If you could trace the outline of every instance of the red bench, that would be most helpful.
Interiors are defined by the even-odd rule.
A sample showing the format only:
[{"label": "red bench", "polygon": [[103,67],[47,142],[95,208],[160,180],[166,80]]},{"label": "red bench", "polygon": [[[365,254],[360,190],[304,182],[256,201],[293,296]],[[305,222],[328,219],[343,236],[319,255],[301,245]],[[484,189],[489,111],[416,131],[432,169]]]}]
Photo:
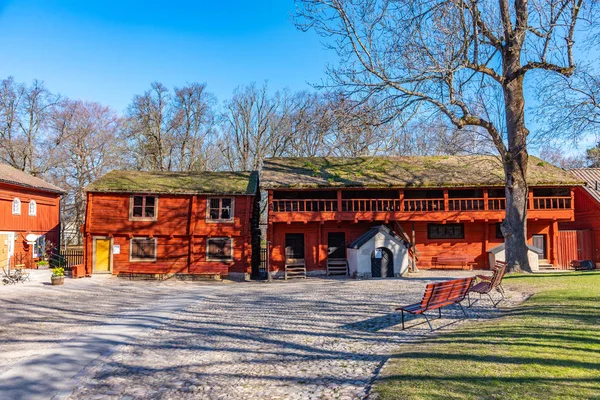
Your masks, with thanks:
[{"label": "red bench", "polygon": [[429,310],[438,309],[439,313],[439,318],[441,318],[441,308],[458,303],[466,318],[466,312],[460,303],[464,300],[473,282],[474,278],[470,277],[441,282],[431,283],[426,286],[423,298],[419,303],[396,308],[402,312],[402,329],[405,330],[405,319],[404,312],[416,315],[423,315],[432,331],[433,329],[428,317],[424,312]]},{"label": "red bench", "polygon": [[[503,278],[506,272],[508,265],[506,262],[500,261],[496,261],[493,270],[493,276],[479,275],[475,276],[481,281],[470,288],[469,293],[480,293],[480,299],[483,294],[487,294],[494,308],[504,299],[504,290],[501,284]],[[497,302],[494,301],[490,293],[494,289],[500,293],[501,297]],[[472,305],[470,295],[468,296],[469,302],[469,308]]]},{"label": "red bench", "polygon": [[435,269],[441,264],[441,268],[445,268],[447,264],[448,265],[460,265],[463,269],[468,266],[468,269],[473,269],[473,266],[478,264],[475,261],[475,256],[469,254],[459,253],[447,253],[432,257],[432,263]]}]

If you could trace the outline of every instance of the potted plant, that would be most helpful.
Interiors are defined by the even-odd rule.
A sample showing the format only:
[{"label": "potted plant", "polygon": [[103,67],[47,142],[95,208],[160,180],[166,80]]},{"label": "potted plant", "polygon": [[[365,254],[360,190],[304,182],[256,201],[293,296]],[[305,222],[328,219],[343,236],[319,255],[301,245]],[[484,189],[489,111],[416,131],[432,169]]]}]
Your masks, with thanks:
[{"label": "potted plant", "polygon": [[53,268],[52,271],[53,272],[51,278],[52,285],[63,285],[64,283],[65,276],[64,272],[64,268],[60,267],[56,267],[58,268]]},{"label": "potted plant", "polygon": [[48,269],[49,265],[49,262],[45,260],[38,260],[40,261],[36,261],[35,263],[37,267],[37,269]]}]

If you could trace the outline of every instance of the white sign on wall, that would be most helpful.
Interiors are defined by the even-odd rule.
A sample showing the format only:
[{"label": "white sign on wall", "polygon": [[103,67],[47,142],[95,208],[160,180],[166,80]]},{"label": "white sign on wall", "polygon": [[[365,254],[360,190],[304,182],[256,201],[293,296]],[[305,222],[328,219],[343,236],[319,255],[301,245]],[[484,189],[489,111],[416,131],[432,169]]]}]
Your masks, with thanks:
[{"label": "white sign on wall", "polygon": [[375,250],[375,258],[377,259],[381,259],[382,257],[382,249],[379,248]]},{"label": "white sign on wall", "polygon": [[113,245],[113,254],[120,254],[120,245]]}]

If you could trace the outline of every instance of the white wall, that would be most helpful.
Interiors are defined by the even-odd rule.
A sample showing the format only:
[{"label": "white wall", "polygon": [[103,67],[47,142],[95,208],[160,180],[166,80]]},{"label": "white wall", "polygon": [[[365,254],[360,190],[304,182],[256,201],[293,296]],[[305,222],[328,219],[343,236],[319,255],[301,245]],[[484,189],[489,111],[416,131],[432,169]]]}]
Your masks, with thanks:
[{"label": "white wall", "polygon": [[347,253],[350,276],[365,277],[371,277],[371,254],[377,248],[384,247],[390,250],[393,255],[393,259],[394,277],[402,276],[408,272],[408,252],[406,247],[403,242],[400,242],[393,237],[385,233],[379,232],[359,249],[347,249]]}]

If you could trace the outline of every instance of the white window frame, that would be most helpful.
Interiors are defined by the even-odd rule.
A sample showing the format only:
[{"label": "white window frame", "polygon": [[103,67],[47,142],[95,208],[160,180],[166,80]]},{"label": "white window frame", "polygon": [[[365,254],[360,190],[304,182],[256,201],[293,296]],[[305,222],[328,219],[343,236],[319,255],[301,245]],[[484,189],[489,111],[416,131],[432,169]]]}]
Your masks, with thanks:
[{"label": "white window frame", "polygon": [[36,200],[31,199],[28,206],[28,215],[31,216],[36,216],[37,214],[37,203],[34,201]]},{"label": "white window frame", "polygon": [[[158,213],[158,204],[159,200],[158,196],[154,195],[149,195],[138,194],[130,196],[129,213],[129,221],[157,221]],[[144,197],[142,198],[150,197],[154,197],[155,201],[154,206],[154,217],[133,217],[134,201],[134,197]],[[142,208],[142,214],[145,210],[144,206]],[[145,199],[142,203],[145,204]]]},{"label": "white window frame", "polygon": [[[154,238],[144,237],[134,237],[129,240],[129,261],[132,262],[156,262],[157,260],[157,238],[153,237]],[[150,259],[151,258],[134,258],[132,252],[133,254],[133,246],[132,244],[135,239],[140,240],[153,240],[154,242],[154,258]]]},{"label": "white window frame", "polygon": [[[234,239],[230,237],[209,237],[206,241],[206,259],[207,261],[216,262],[233,262],[234,260],[235,249],[234,248]],[[220,239],[218,240],[226,239],[230,241],[230,245],[231,253],[230,258],[225,259],[217,258],[211,258],[209,255],[209,241],[213,239]]]},{"label": "white window frame", "polygon": [[[206,223],[233,223],[235,214],[234,209],[235,211],[235,197],[227,196],[215,196],[211,197],[207,197],[206,204]],[[210,208],[210,203],[212,199],[217,199],[220,201],[220,205],[219,210],[223,209],[222,208],[222,199],[230,199],[231,203],[230,218],[228,219],[211,219],[210,216],[211,206]]]},{"label": "white window frame", "polygon": [[14,198],[12,204],[12,215],[21,215],[21,200],[18,198]]}]

